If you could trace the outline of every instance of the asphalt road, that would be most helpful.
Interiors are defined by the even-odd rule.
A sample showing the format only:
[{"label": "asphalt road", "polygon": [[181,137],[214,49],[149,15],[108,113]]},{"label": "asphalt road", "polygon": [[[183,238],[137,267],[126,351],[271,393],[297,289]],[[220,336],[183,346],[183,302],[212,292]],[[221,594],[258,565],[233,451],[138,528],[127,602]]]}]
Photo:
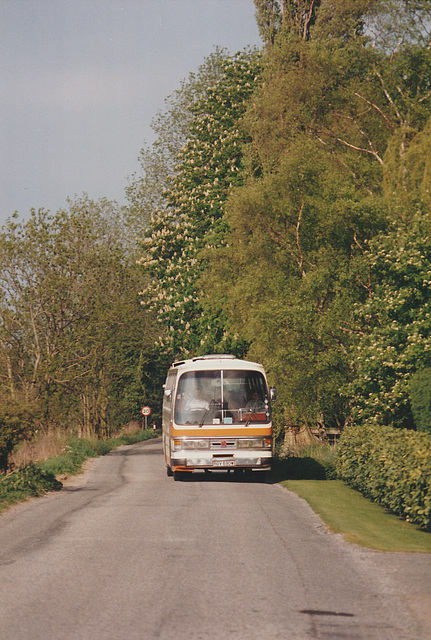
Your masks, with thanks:
[{"label": "asphalt road", "polygon": [[310,639],[423,640],[431,638],[431,554],[384,554],[358,548],[327,532],[320,520],[299,497],[274,484],[240,481],[221,473],[208,478],[196,475],[191,480],[176,482],[166,475],[159,441],[125,447],[92,462],[87,472],[60,491],[15,507],[0,518],[0,640],[86,640],[159,639],[306,640]]}]

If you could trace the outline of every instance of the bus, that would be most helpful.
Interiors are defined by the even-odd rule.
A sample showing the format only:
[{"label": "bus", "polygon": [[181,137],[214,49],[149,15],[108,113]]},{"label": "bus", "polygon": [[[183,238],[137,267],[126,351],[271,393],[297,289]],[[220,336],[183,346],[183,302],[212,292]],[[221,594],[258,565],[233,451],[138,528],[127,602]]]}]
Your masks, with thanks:
[{"label": "bus", "polygon": [[239,359],[234,356],[217,354],[196,357],[174,362],[169,369],[164,387],[162,418],[163,450],[167,474],[177,480],[183,479],[185,474],[201,469],[208,473],[217,470],[233,471],[238,473],[257,471],[261,472],[261,479],[271,469],[272,447],[271,403],[276,399],[275,389],[268,386],[264,368],[260,364]]}]

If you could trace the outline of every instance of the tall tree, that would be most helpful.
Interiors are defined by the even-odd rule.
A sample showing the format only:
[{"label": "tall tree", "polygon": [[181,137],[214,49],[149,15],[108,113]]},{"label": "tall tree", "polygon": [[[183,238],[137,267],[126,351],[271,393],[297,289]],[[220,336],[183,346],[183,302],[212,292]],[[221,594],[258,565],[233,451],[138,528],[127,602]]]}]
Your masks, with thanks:
[{"label": "tall tree", "polygon": [[151,124],[155,137],[154,143],[143,145],[139,156],[141,171],[131,176],[126,192],[129,203],[125,224],[134,238],[141,238],[155,211],[164,207],[166,193],[172,185],[172,181],[177,172],[178,157],[190,134],[190,127],[193,117],[190,107],[194,102],[204,98],[209,88],[213,86],[223,74],[222,63],[226,56],[224,49],[216,48],[214,53],[210,54],[199,67],[197,72],[191,72],[178,89],[166,98],[164,110],[159,111]]},{"label": "tall tree", "polygon": [[278,34],[286,31],[293,33],[298,37],[304,40],[309,40],[310,36],[310,31],[316,19],[317,12],[321,4],[321,0],[255,0],[257,22],[262,39],[267,45],[274,44],[276,38]]},{"label": "tall tree", "polygon": [[[282,10],[307,3],[259,3],[283,23],[266,52],[261,88],[253,96],[243,122],[251,136],[245,152],[248,175],[227,203],[226,221],[231,230],[229,246],[213,252],[212,275],[206,278],[209,300],[217,286],[223,289],[230,323],[252,343],[249,355],[261,359],[277,377],[286,411],[285,418],[342,423],[350,410],[340,391],[344,381],[355,375],[349,356],[356,337],[352,315],[355,303],[366,299],[372,290],[362,260],[365,242],[387,227],[391,218],[399,215],[394,207],[389,213],[383,181],[390,151],[399,132],[409,125],[418,135],[426,126],[430,95],[425,73],[427,52],[408,27],[405,44],[395,53],[384,46],[383,11],[389,4],[382,2],[343,2],[327,0],[315,5],[312,24],[306,38],[284,18]],[[380,25],[379,43],[367,29],[372,20]],[[408,14],[409,5],[396,2],[398,8]],[[402,20],[396,25],[402,30]]]},{"label": "tall tree", "polygon": [[[240,53],[231,57],[225,56],[220,63],[221,75],[215,84],[206,90],[205,95],[188,106],[192,117],[189,127],[189,137],[178,157],[177,172],[166,195],[166,206],[153,214],[151,223],[147,229],[141,266],[152,278],[143,293],[143,302],[157,314],[162,329],[159,342],[161,348],[172,354],[192,354],[226,347],[226,334],[223,319],[217,312],[203,309],[197,280],[206,266],[201,251],[205,248],[221,245],[225,240],[225,225],[222,220],[223,206],[230,189],[241,182],[242,143],[244,136],[240,123],[248,99],[255,87],[259,72],[259,55],[254,51]],[[234,347],[231,340],[228,348]]]}]

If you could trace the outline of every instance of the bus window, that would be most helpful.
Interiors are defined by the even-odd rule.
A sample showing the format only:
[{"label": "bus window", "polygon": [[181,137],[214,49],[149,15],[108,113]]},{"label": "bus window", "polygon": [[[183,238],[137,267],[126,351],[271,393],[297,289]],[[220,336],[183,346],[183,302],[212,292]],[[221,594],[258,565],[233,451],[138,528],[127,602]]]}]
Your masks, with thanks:
[{"label": "bus window", "polygon": [[266,422],[270,420],[269,411],[268,394],[264,377],[259,371],[241,370],[215,370],[211,371],[193,371],[183,373],[179,379],[175,399],[175,422],[180,425],[229,424],[241,422]]}]

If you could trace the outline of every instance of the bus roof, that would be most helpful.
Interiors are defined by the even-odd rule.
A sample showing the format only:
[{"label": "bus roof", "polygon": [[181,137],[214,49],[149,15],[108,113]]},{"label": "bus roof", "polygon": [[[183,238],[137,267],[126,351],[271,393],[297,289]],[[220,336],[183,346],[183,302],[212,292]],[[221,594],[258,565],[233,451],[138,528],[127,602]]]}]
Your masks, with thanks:
[{"label": "bus roof", "polygon": [[210,355],[198,356],[190,359],[175,361],[171,366],[171,368],[177,368],[193,370],[234,369],[248,369],[264,371],[264,368],[261,364],[239,359],[232,355],[226,354],[208,354]]}]

